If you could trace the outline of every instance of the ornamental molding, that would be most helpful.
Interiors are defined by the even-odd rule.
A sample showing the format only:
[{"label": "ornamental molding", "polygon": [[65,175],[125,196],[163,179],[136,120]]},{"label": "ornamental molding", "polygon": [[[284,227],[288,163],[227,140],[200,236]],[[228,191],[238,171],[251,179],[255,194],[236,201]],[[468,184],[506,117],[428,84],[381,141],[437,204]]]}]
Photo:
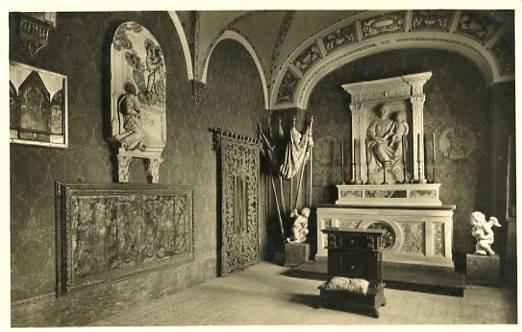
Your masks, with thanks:
[{"label": "ornamental molding", "polygon": [[[412,26],[412,19],[420,17],[420,11],[401,11],[375,12],[371,11],[359,14],[340,21],[311,36],[302,43],[287,57],[277,73],[270,94],[270,110],[293,108],[305,109],[311,92],[320,79],[334,70],[350,62],[366,56],[390,50],[408,48],[421,48],[440,49],[460,54],[471,60],[479,68],[488,86],[496,83],[514,80],[514,73],[501,71],[501,66],[509,69],[513,67],[505,64],[510,59],[509,50],[503,52],[492,47],[507,31],[505,23],[486,40],[480,41],[468,35],[461,33],[454,33],[461,18],[461,11],[451,11],[446,15],[440,11],[434,11],[435,19],[443,20],[432,24],[433,28],[429,29],[429,20],[423,12],[422,29],[417,29]],[[292,101],[287,99],[283,102],[278,98],[281,86],[285,73],[290,69],[296,69],[293,65],[297,59],[313,45],[320,41],[324,46],[326,39],[332,44],[331,36],[339,36],[345,40],[339,42],[339,47],[327,48],[327,54],[308,66],[295,86],[294,92],[290,93]],[[370,22],[377,26],[390,23],[393,27],[374,30],[372,36],[362,35],[360,29],[363,22]],[[397,24],[395,20],[404,20],[401,32],[391,32]],[[352,30],[344,30],[351,26],[356,38],[346,35]],[[502,54],[503,61],[499,60],[496,54]]]},{"label": "ornamental molding", "polygon": [[221,42],[225,40],[233,40],[239,43],[245,48],[252,58],[255,64],[259,74],[263,91],[264,103],[265,109],[269,110],[269,105],[267,83],[261,62],[259,57],[256,51],[250,42],[243,36],[239,33],[233,30],[227,30],[223,32],[213,44],[208,53],[204,61],[201,83],[206,84],[209,63],[213,52],[216,46]]},{"label": "ornamental molding", "polygon": [[193,70],[192,59],[190,50],[186,35],[181,22],[176,12],[174,11],[168,11],[169,16],[175,28],[179,38],[182,48],[183,53],[185,60],[187,75],[188,80],[193,80]]}]

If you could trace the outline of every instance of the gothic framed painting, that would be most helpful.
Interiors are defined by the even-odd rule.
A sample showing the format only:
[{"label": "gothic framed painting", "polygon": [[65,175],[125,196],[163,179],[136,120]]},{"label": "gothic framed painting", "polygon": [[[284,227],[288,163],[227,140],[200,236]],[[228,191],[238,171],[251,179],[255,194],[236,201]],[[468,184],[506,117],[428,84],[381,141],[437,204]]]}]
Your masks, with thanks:
[{"label": "gothic framed painting", "polygon": [[10,97],[10,143],[25,144],[49,147],[66,148],[68,144],[68,130],[67,125],[68,121],[67,102],[67,76],[45,70],[13,61],[10,61],[9,91]]}]

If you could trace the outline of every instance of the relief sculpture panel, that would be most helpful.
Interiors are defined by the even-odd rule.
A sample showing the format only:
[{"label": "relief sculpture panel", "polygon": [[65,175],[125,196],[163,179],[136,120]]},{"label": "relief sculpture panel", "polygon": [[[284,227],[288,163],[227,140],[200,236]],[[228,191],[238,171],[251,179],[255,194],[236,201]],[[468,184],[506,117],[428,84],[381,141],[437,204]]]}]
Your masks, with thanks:
[{"label": "relief sculpture panel", "polygon": [[170,263],[193,259],[193,252],[192,198],[190,189],[186,186],[166,187],[126,187],[79,184],[77,185],[57,185],[57,227],[59,242],[59,259],[62,270],[58,279],[60,289],[62,294],[76,288],[125,276]]},{"label": "relief sculpture panel", "polygon": [[163,53],[159,44],[153,35],[146,29],[138,23],[130,21],[120,24],[113,37],[111,51],[111,119],[112,135],[111,140],[117,149],[118,167],[118,182],[128,182],[128,167],[133,158],[145,159],[146,174],[154,184],[159,182],[159,166],[163,160],[161,155],[166,143],[166,71]]},{"label": "relief sculpture panel", "polygon": [[425,254],[425,224],[421,222],[418,223],[405,222],[399,223],[404,239],[400,250],[406,253],[417,254]]}]

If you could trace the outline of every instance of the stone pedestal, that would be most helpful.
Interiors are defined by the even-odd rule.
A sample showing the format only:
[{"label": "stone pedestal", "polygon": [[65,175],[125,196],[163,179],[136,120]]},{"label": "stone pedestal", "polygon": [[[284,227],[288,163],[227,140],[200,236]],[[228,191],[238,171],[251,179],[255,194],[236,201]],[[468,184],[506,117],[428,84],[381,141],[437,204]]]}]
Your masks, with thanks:
[{"label": "stone pedestal", "polygon": [[496,286],[499,285],[500,277],[500,260],[498,255],[491,256],[487,256],[471,254],[466,254],[466,283],[471,284],[488,285],[492,285]]},{"label": "stone pedestal", "polygon": [[307,262],[309,257],[310,251],[310,245],[307,243],[285,243],[285,266],[295,266]]}]

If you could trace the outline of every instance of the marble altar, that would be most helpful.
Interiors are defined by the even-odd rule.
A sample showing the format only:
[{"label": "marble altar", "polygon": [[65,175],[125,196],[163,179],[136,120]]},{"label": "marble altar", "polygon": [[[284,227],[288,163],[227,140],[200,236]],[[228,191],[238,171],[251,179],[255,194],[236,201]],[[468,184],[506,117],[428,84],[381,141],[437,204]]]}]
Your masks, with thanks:
[{"label": "marble altar", "polygon": [[350,107],[352,124],[351,183],[337,186],[338,197],[334,204],[317,206],[317,258],[327,258],[325,247],[327,240],[320,230],[331,227],[365,229],[381,229],[385,231],[383,239],[383,261],[387,263],[412,265],[424,268],[443,269],[447,271],[455,271],[452,256],[453,220],[455,205],[443,205],[439,197],[440,183],[428,183],[425,174],[425,160],[431,158],[432,164],[436,163],[436,149],[432,149],[433,155],[426,156],[423,116],[425,96],[423,86],[431,77],[431,71],[366,82],[347,84],[341,87],[351,95]]}]

